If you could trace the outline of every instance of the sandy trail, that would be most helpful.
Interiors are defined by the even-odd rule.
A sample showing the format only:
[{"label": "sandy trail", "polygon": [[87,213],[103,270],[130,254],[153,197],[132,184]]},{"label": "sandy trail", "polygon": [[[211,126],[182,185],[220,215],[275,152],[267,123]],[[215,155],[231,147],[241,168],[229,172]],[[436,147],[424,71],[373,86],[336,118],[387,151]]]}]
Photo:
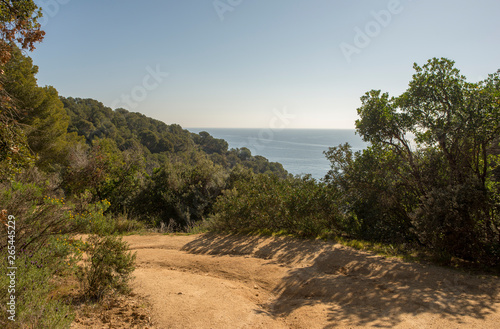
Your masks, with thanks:
[{"label": "sandy trail", "polygon": [[125,237],[132,250],[137,251],[137,266],[133,288],[136,293],[146,296],[151,301],[158,328],[359,328],[368,327],[391,328],[498,328],[500,321],[500,279],[495,277],[477,277],[434,266],[405,263],[396,259],[387,259],[336,244],[318,241],[307,241],[288,238],[203,235],[182,236],[149,235]]}]

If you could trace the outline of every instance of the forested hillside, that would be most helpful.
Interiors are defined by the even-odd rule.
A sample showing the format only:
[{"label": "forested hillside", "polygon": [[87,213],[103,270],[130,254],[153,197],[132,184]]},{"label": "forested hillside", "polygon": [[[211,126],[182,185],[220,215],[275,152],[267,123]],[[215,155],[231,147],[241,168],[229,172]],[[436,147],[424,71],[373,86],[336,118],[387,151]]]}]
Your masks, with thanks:
[{"label": "forested hillside", "polygon": [[120,108],[113,111],[96,100],[68,98],[60,97],[70,118],[68,133],[74,132],[81,136],[85,137],[86,142],[91,145],[93,141],[106,138],[113,140],[117,147],[122,151],[138,147],[146,158],[148,163],[148,168],[159,167],[166,159],[183,158],[183,154],[198,152],[208,156],[214,163],[222,165],[225,169],[231,169],[238,165],[251,169],[256,173],[272,173],[284,178],[287,174],[281,164],[271,162],[260,156],[252,156],[247,148],[229,150],[227,142],[213,137],[205,131],[198,134],[192,133],[175,124],[167,124],[161,121],[149,118],[140,113],[134,113]]}]

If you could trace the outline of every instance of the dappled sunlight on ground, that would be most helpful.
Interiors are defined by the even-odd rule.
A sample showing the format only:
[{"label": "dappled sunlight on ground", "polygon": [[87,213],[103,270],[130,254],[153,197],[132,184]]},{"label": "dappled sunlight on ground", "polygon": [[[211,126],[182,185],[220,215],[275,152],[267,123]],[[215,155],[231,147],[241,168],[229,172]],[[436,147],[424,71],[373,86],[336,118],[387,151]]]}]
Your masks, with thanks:
[{"label": "dappled sunlight on ground", "polygon": [[133,236],[125,238],[138,253],[138,267],[136,271],[135,290],[151,299],[158,322],[173,328],[347,328],[351,327],[412,328],[428,327],[481,328],[495,328],[500,321],[499,279],[495,277],[478,277],[435,266],[409,263],[393,258],[386,258],[365,252],[361,252],[341,245],[322,241],[301,240],[285,237],[267,237],[205,234],[186,236]]}]

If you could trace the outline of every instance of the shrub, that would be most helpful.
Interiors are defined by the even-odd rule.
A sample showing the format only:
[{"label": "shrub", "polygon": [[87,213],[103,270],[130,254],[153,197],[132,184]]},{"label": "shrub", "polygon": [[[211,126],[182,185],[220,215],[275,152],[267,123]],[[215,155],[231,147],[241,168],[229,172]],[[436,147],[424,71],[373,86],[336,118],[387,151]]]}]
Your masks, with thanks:
[{"label": "shrub", "polygon": [[113,215],[113,219],[115,224],[115,229],[113,233],[118,234],[124,234],[133,232],[142,231],[146,228],[145,224],[134,219],[131,219],[128,214],[116,214],[118,215]]},{"label": "shrub", "polygon": [[112,217],[103,213],[109,208],[110,204],[108,200],[103,200],[96,203],[92,203],[86,204],[82,207],[79,207],[81,212],[74,214],[76,221],[78,224],[79,232],[83,233],[103,235],[113,234],[116,229],[116,224]]},{"label": "shrub", "polygon": [[434,188],[421,197],[421,201],[412,218],[420,240],[433,250],[442,255],[455,256],[471,261],[480,261],[484,264],[497,264],[500,260],[500,244],[498,230],[489,222],[495,220],[494,216],[485,209],[487,194],[475,182],[467,182],[463,184],[451,184],[447,186]]},{"label": "shrub", "polygon": [[241,180],[234,182],[234,188],[224,191],[222,196],[218,198],[214,208],[214,214],[211,218],[209,224],[210,229],[217,231],[246,232],[259,231],[282,232],[304,236],[316,236],[326,231],[336,230],[338,213],[333,200],[334,195],[330,193],[326,186],[307,176],[294,178],[282,179],[274,175],[257,174],[247,180]]},{"label": "shrub", "polygon": [[151,224],[159,225],[162,223],[167,224],[177,231],[186,230],[193,226],[195,222],[203,220],[209,214],[216,199],[225,187],[227,176],[221,167],[202,157],[195,159],[194,165],[180,163],[168,164],[156,170],[149,179],[143,190],[137,196],[132,210],[134,215]]},{"label": "shrub", "polygon": [[[79,258],[79,244],[62,237],[52,237],[47,243],[30,249],[17,250],[15,264],[17,268],[15,278],[15,291],[9,290],[10,278],[6,274],[10,272],[7,268],[7,259],[2,259],[0,270],[4,275],[0,276],[0,325],[5,328],[69,328],[74,316],[70,306],[61,301],[54,300],[49,297],[55,286],[58,277],[72,270]],[[7,311],[7,303],[11,295],[15,295],[15,323],[7,318],[11,316]]]},{"label": "shrub", "polygon": [[[7,210],[9,214],[16,217],[16,227],[17,231],[16,240],[16,247],[19,249],[26,249],[31,246],[35,247],[41,245],[46,244],[49,238],[54,235],[75,232],[77,226],[76,222],[70,220],[70,214],[63,198],[43,196],[47,193],[45,187],[32,183],[26,183],[21,181],[4,184],[0,193],[0,202],[3,208]],[[7,239],[0,241],[0,251],[7,247]]]},{"label": "shrub", "polygon": [[331,169],[325,178],[331,188],[338,191],[336,202],[341,209],[342,215],[340,222],[342,231],[351,238],[389,243],[398,243],[415,240],[410,218],[406,212],[415,206],[417,199],[411,189],[407,189],[406,181],[412,176],[402,171],[407,167],[395,157],[395,153],[380,147],[372,146],[358,152],[353,152],[349,144],[343,144],[329,149],[325,154],[332,164]]},{"label": "shrub", "polygon": [[136,254],[127,252],[128,246],[126,242],[122,241],[121,237],[91,235],[88,240],[86,250],[88,258],[85,265],[79,275],[85,295],[92,300],[100,300],[106,295],[115,291],[121,293],[129,291],[128,283],[131,278],[131,274],[135,268],[134,265]]}]

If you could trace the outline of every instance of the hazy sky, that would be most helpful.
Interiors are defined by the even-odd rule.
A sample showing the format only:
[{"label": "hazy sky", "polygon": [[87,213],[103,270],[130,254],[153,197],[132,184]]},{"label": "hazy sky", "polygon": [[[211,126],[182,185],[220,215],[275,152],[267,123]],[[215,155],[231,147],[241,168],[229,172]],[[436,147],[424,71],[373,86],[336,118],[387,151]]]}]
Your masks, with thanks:
[{"label": "hazy sky", "polygon": [[398,95],[405,90],[413,72],[412,63],[424,64],[431,57],[446,57],[456,61],[456,65],[470,81],[478,81],[500,68],[500,1],[496,0],[399,0],[165,0],[37,0],[37,4],[46,10],[43,22],[46,38],[31,55],[39,68],[39,85],[54,85],[64,97],[94,98],[113,108],[122,107],[169,123],[177,123],[184,127],[321,128],[353,128],[360,97],[368,90],[379,89]]}]

